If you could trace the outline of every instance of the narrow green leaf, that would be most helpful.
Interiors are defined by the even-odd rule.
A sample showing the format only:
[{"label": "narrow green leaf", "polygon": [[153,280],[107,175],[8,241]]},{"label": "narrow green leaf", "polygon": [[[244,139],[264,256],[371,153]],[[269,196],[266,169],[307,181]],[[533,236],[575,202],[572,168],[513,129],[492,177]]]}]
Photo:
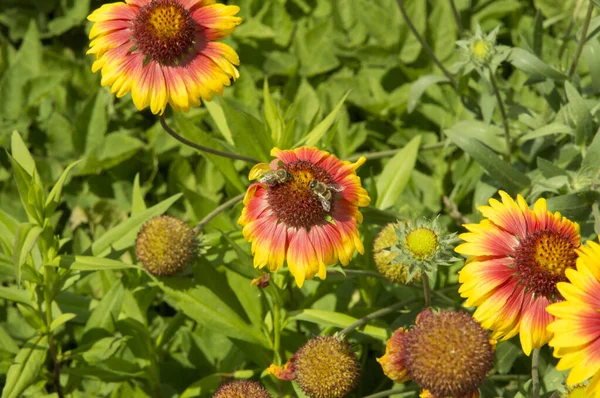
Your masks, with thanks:
[{"label": "narrow green leaf", "polygon": [[572,128],[568,126],[561,123],[551,123],[535,130],[527,133],[518,138],[518,142],[523,143],[529,140],[538,138],[550,135],[559,134],[563,134],[574,135],[574,132]]},{"label": "narrow green leaf", "polygon": [[115,243],[119,250],[130,246],[134,241],[140,226],[151,218],[162,214],[175,202],[183,195],[181,194],[176,194],[143,212],[136,215],[108,231],[95,241],[91,248],[92,254],[97,257]]},{"label": "narrow green leaf", "polygon": [[29,196],[30,188],[35,184],[34,179],[12,156],[9,156],[11,162],[13,173],[13,177],[17,186],[21,203],[27,214],[30,222],[42,225],[43,221],[39,219],[39,214],[34,205],[29,202]]},{"label": "narrow green leaf", "polygon": [[400,151],[391,159],[387,163],[377,181],[377,188],[378,196],[376,206],[379,209],[385,209],[391,207],[397,200],[401,194],[409,180],[415,165],[421,139],[421,135],[415,137]]},{"label": "narrow green leaf", "polygon": [[547,200],[547,206],[550,211],[555,212],[559,212],[564,216],[572,219],[587,218],[590,214],[590,210],[593,204],[600,201],[600,193],[595,191],[584,191],[555,197]]},{"label": "narrow green leaf", "polygon": [[327,116],[305,136],[298,142],[293,147],[297,147],[301,145],[312,146],[316,146],[319,142],[326,134],[328,132],[335,121],[338,113],[343,105],[350,92],[348,90],[329,115]]},{"label": "narrow green leaf", "polygon": [[34,247],[39,237],[43,230],[42,228],[36,225],[28,224],[20,224],[17,231],[14,248],[13,249],[13,264],[17,281],[17,283],[21,284],[21,268],[27,259],[27,257]]},{"label": "narrow green leaf", "polygon": [[45,207],[48,208],[49,205],[54,202],[54,209],[58,205],[61,195],[63,186],[68,176],[72,169],[78,165],[82,160],[79,160],[72,163],[64,170],[52,189],[47,198],[45,203]]},{"label": "narrow green leaf", "polygon": [[510,54],[507,59],[507,61],[513,64],[517,68],[529,75],[533,79],[539,81],[545,80],[546,78],[560,81],[564,80],[568,77],[560,72],[554,69],[536,56],[525,50],[520,48],[512,48]]},{"label": "narrow green leaf", "polygon": [[19,348],[11,336],[6,332],[4,328],[0,326],[0,351],[16,355],[19,351]]},{"label": "narrow green leaf", "polygon": [[125,290],[123,285],[120,281],[111,287],[111,288],[105,295],[97,306],[93,310],[84,328],[84,332],[87,332],[93,329],[102,329],[111,334],[115,332],[115,322],[117,321],[122,305]]},{"label": "narrow green leaf", "polygon": [[129,269],[140,269],[140,267],[134,265],[126,264],[117,260],[88,256],[76,256],[64,255],[55,258],[49,265],[73,270],[90,271],[116,270]]},{"label": "narrow green leaf", "polygon": [[146,210],[147,207],[144,200],[144,196],[140,186],[140,178],[139,173],[137,173],[134,180],[132,192],[132,205],[131,216],[134,216]]},{"label": "narrow green leaf", "polygon": [[515,169],[508,163],[500,159],[497,154],[476,140],[470,139],[461,135],[457,132],[450,130],[444,131],[450,139],[460,148],[478,162],[487,172],[491,178],[495,180],[500,184],[500,188],[503,188],[512,193],[515,193],[529,186],[530,180],[526,175]]},{"label": "narrow green leaf", "polygon": [[596,131],[596,127],[589,109],[585,100],[574,86],[570,82],[566,81],[565,84],[565,92],[569,102],[566,108],[567,114],[570,118],[570,124],[574,125],[575,133],[575,141],[577,145],[584,145],[592,134]]},{"label": "narrow green leaf", "polygon": [[418,79],[411,85],[408,97],[407,112],[412,113],[416,107],[420,99],[426,90],[432,85],[438,84],[444,82],[450,82],[446,76],[434,75],[424,75]]},{"label": "narrow green leaf", "polygon": [[[315,323],[321,326],[330,326],[344,328],[357,321],[357,318],[342,313],[330,311],[311,309],[305,309],[294,314],[290,314],[290,318],[293,319]],[[375,338],[384,341],[390,336],[387,330],[383,328],[369,325],[367,325],[362,328],[356,330]]]},{"label": "narrow green leaf", "polygon": [[0,298],[8,300],[13,302],[18,303],[24,304],[29,306],[33,306],[33,302],[31,301],[30,296],[25,290],[20,289],[16,287],[10,287],[0,286]]},{"label": "narrow green leaf", "polygon": [[219,101],[203,101],[203,102],[211,117],[215,123],[218,129],[226,140],[230,145],[234,145],[233,137],[230,129],[227,123],[223,110],[218,102]]},{"label": "narrow green leaf", "polygon": [[270,151],[274,145],[271,135],[267,132],[265,126],[257,119],[253,116],[234,106],[232,102],[225,99],[221,99],[221,106],[226,117],[229,126],[231,130],[236,149],[241,153],[265,161],[270,158]]},{"label": "narrow green leaf", "polygon": [[48,347],[47,342],[47,335],[35,337],[26,342],[13,361],[13,363],[10,367],[6,376],[6,380],[2,394],[2,398],[19,398],[26,389],[37,381],[38,376],[44,365]]},{"label": "narrow green leaf", "polygon": [[271,132],[271,136],[273,140],[277,145],[281,145],[283,137],[284,131],[285,126],[281,115],[271,96],[269,88],[268,80],[269,79],[265,78],[263,87],[264,105],[264,116],[267,124]]},{"label": "narrow green leaf", "polygon": [[17,161],[30,176],[33,176],[36,168],[35,162],[29,150],[26,145],[21,136],[17,131],[13,131],[11,139],[11,154],[13,158]]},{"label": "narrow green leaf", "polygon": [[183,312],[190,318],[205,326],[229,337],[253,343],[257,343],[265,347],[270,346],[261,331],[248,324],[229,306],[207,286],[201,285],[191,280],[178,277],[171,277],[160,280],[154,277],[155,282],[173,302]]},{"label": "narrow green leaf", "polygon": [[73,138],[73,142],[76,149],[81,153],[90,154],[90,152],[101,145],[108,128],[108,121],[107,110],[108,100],[106,90],[98,90],[95,96],[90,98],[82,110],[75,118],[75,130],[76,134]]},{"label": "narrow green leaf", "polygon": [[70,313],[63,313],[53,320],[50,325],[50,332],[54,331],[56,329],[60,326],[76,317],[76,314]]}]

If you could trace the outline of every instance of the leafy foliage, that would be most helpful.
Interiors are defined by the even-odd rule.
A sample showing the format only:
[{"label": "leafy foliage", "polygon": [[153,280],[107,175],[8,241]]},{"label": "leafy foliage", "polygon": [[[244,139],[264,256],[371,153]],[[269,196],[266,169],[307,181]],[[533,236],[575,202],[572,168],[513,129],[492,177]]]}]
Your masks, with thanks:
[{"label": "leafy foliage", "polygon": [[[364,154],[368,162],[358,171],[372,199],[360,231],[367,250],[345,269],[331,268],[325,281],[313,280],[298,290],[286,269],[272,274],[270,285],[262,291],[249,283],[263,273],[253,268],[250,248],[238,227],[239,205],[221,212],[204,227],[206,252],[182,277],[155,278],[136,264],[134,244],[139,227],[150,218],[167,212],[195,225],[226,200],[246,191],[249,164],[195,151],[167,135],[151,112],[137,112],[129,98],[114,99],[91,71],[92,57],[87,55],[88,13],[105,2],[98,0],[3,0],[0,6],[0,146],[0,256],[0,380],[4,385],[2,397],[57,396],[58,385],[71,397],[210,396],[225,379],[259,379],[273,393],[300,397],[297,386],[277,381],[264,371],[272,363],[282,364],[312,335],[330,334],[377,310],[403,301],[405,310],[373,320],[349,334],[359,356],[363,372],[357,398],[393,387],[376,362],[394,328],[410,325],[423,306],[421,286],[393,286],[377,276],[371,254],[372,240],[382,226],[397,219],[436,218],[451,231],[460,231],[462,222],[480,217],[476,210],[500,189],[525,195],[527,201],[548,197],[548,207],[580,223],[584,238],[595,238],[599,231],[600,119],[600,50],[598,17],[593,18],[576,70],[571,74],[586,6],[573,16],[576,1],[454,0],[462,25],[457,27],[449,1],[405,0],[408,17],[453,78],[444,77],[403,19],[395,0],[237,0],[244,22],[227,42],[241,55],[240,79],[221,98],[183,114],[167,112],[168,123],[192,142],[268,161],[271,147],[318,146],[351,161]],[[495,366],[482,390],[482,397],[530,397],[530,363],[514,340],[498,343]],[[474,67],[455,44],[478,26],[486,33],[499,26],[497,51],[488,69]],[[439,269],[435,283],[434,306],[459,308],[457,265]],[[540,365],[542,393],[554,392],[565,379],[546,347]],[[418,387],[409,383],[395,386],[399,396],[415,396]],[[504,120],[493,82],[507,111]],[[509,132],[509,148],[504,141],[505,122]]]}]

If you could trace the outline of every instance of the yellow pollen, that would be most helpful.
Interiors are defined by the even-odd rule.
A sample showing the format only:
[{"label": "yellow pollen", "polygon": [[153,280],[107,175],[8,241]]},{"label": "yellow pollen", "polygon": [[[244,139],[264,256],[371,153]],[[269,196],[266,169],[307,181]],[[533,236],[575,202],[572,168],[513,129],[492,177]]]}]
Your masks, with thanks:
[{"label": "yellow pollen", "polygon": [[294,191],[305,191],[310,189],[309,186],[310,182],[314,179],[313,175],[310,171],[306,170],[300,170],[293,174],[293,179],[292,184]]},{"label": "yellow pollen", "polygon": [[150,16],[148,21],[152,26],[155,35],[163,39],[166,39],[174,37],[179,33],[185,21],[185,17],[178,8],[171,5],[163,5],[155,8]]},{"label": "yellow pollen", "polygon": [[536,263],[548,272],[555,275],[564,275],[565,269],[571,266],[572,261],[569,254],[573,252],[572,245],[568,242],[559,238],[555,235],[542,235],[537,239],[535,246],[535,252],[533,256]]},{"label": "yellow pollen", "polygon": [[414,257],[421,260],[429,257],[433,255],[437,249],[439,243],[437,234],[428,228],[419,228],[410,232],[405,239],[405,247]]},{"label": "yellow pollen", "polygon": [[476,57],[480,59],[484,59],[487,56],[488,52],[488,45],[482,40],[476,40],[472,47],[472,52]]}]

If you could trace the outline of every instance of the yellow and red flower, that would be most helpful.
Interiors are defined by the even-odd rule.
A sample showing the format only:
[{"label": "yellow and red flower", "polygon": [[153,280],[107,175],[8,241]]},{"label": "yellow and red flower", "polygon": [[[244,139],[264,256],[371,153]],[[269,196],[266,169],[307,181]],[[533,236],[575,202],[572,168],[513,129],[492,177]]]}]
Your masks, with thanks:
[{"label": "yellow and red flower", "polygon": [[567,384],[573,386],[592,378],[587,387],[584,396],[596,398],[600,397],[600,245],[594,242],[587,242],[587,246],[582,246],[578,251],[576,269],[566,269],[566,276],[569,282],[562,282],[557,284],[557,288],[565,300],[548,306],[547,311],[556,317],[555,321],[549,325],[548,330],[555,335],[548,344],[554,348],[554,356],[561,358],[557,365],[557,369],[562,371],[572,368],[567,379]]},{"label": "yellow and red flower", "polygon": [[[268,266],[271,271],[279,270],[287,260],[288,268],[295,277],[297,284],[301,287],[306,279],[312,279],[317,273],[322,280],[326,278],[326,266],[339,262],[343,265],[347,265],[355,252],[364,253],[364,248],[358,232],[357,224],[362,221],[362,215],[357,208],[369,205],[370,201],[367,191],[361,187],[360,179],[356,174],[356,169],[365,162],[364,156],[355,163],[340,160],[327,152],[307,147],[302,147],[292,150],[281,150],[275,147],[270,154],[276,158],[270,164],[262,163],[256,165],[250,172],[250,180],[260,179],[249,186],[244,201],[245,206],[238,221],[242,225],[245,238],[252,243],[255,267],[260,268]],[[274,176],[273,172],[279,170],[281,177]]]},{"label": "yellow and red flower", "polygon": [[576,250],[580,245],[579,225],[556,213],[552,214],[547,209],[545,199],[538,199],[531,210],[522,196],[518,195],[516,203],[506,192],[500,191],[502,202],[490,198],[489,205],[478,208],[486,219],[477,224],[464,225],[470,231],[459,236],[466,242],[455,248],[456,252],[468,255],[465,267],[459,272],[460,295],[467,298],[466,306],[478,306],[473,316],[484,327],[493,331],[492,338],[505,340],[519,334],[523,351],[529,356],[533,348],[538,348],[549,342],[552,336],[547,327],[554,317],[545,311],[550,303],[563,300],[556,286],[558,282],[566,281],[565,271],[575,267]]},{"label": "yellow and red flower", "polygon": [[149,106],[153,114],[163,113],[168,102],[175,110],[188,110],[190,106],[199,106],[200,98],[211,101],[213,94],[222,94],[224,86],[230,85],[230,80],[238,77],[239,73],[234,65],[239,65],[239,57],[233,49],[225,44],[215,41],[231,34],[242,19],[236,16],[240,7],[215,4],[215,0],[127,0],[103,5],[87,17],[94,23],[89,34],[91,41],[88,54],[94,54],[96,59],[92,67],[93,72],[102,71],[102,86],[111,86],[111,91],[120,98],[131,91],[134,104],[140,110]]}]

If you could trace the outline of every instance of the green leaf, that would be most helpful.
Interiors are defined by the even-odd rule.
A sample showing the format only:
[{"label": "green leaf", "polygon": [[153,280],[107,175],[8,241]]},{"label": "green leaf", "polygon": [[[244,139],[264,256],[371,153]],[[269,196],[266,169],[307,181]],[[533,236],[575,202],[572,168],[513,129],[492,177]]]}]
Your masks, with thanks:
[{"label": "green leaf", "polygon": [[326,134],[330,129],[336,119],[337,115],[344,103],[350,92],[346,92],[342,98],[328,116],[326,117],[316,126],[302,139],[293,146],[296,147],[303,145],[310,147],[316,146]]},{"label": "green leaf", "polygon": [[222,98],[221,105],[232,133],[232,136],[237,150],[244,155],[251,156],[260,160],[267,160],[270,156],[270,151],[274,145],[271,135],[267,132],[264,125],[253,116],[241,110],[234,107],[232,102]]},{"label": "green leaf", "polygon": [[72,163],[64,170],[52,189],[47,198],[45,203],[46,211],[46,216],[52,215],[48,210],[54,211],[54,209],[58,206],[60,199],[62,191],[63,186],[71,170],[81,162],[81,159]]},{"label": "green leaf", "polygon": [[31,301],[29,293],[25,290],[19,289],[16,287],[10,287],[0,286],[0,298],[8,300],[13,302],[18,303],[24,304],[29,306],[33,306],[33,302]]},{"label": "green leaf", "polygon": [[73,142],[76,149],[81,153],[90,154],[92,150],[100,146],[107,131],[108,127],[108,118],[107,113],[108,95],[105,90],[98,90],[95,96],[90,98],[85,105],[82,111],[76,116],[75,123],[75,134],[73,138]]},{"label": "green leaf", "polygon": [[575,141],[577,145],[584,145],[587,141],[594,133],[596,129],[591,113],[584,99],[577,90],[570,82],[566,81],[565,84],[565,91],[569,102],[566,107],[567,115],[570,116],[571,122],[575,130]]},{"label": "green leaf", "polygon": [[376,207],[379,209],[385,209],[391,207],[397,201],[409,180],[412,172],[415,166],[421,139],[421,135],[415,137],[400,151],[391,159],[387,163],[377,181],[377,189],[378,195]]},{"label": "green leaf", "polygon": [[50,332],[54,331],[56,329],[67,322],[75,318],[78,315],[71,313],[63,313],[57,317],[51,322],[50,327]]},{"label": "green leaf", "polygon": [[449,80],[446,76],[434,75],[424,75],[412,83],[408,96],[407,112],[412,113],[416,107],[420,99],[429,86],[437,84],[444,82],[449,82]]},{"label": "green leaf", "polygon": [[[120,337],[122,336],[116,336],[114,337],[108,337],[102,338],[96,341],[90,346],[86,346],[85,349],[81,351],[81,356],[88,365],[93,365],[98,364],[114,356],[117,351],[122,348],[130,337],[128,336]],[[79,354],[79,351],[75,353]]]},{"label": "green leaf", "polygon": [[117,260],[88,256],[78,256],[64,255],[55,258],[48,266],[54,266],[72,270],[89,271],[121,270],[126,269],[142,269],[139,267],[134,265],[126,264]]},{"label": "green leaf", "polygon": [[36,183],[36,178],[29,175],[25,169],[11,156],[9,156],[11,163],[13,172],[13,176],[17,186],[21,203],[27,214],[30,222],[41,225],[43,224],[42,215],[43,209],[36,208],[35,204],[30,201],[29,195]]},{"label": "green leaf", "polygon": [[31,17],[25,36],[17,54],[7,71],[5,71],[0,79],[0,114],[8,119],[17,120],[23,114],[25,102],[25,93],[27,81],[39,74],[43,65],[43,53],[38,30],[35,19]]},{"label": "green leaf", "polygon": [[16,161],[20,164],[29,176],[33,176],[35,172],[36,168],[35,162],[29,150],[26,145],[21,136],[17,131],[13,131],[11,139],[11,154],[15,161]]},{"label": "green leaf", "polygon": [[547,206],[550,211],[555,212],[559,212],[564,216],[571,219],[587,218],[589,216],[592,205],[600,200],[600,193],[596,191],[584,191],[555,197],[547,199]]},{"label": "green leaf", "polygon": [[[337,312],[313,309],[305,309],[295,313],[290,313],[290,319],[310,322],[315,323],[321,326],[328,326],[344,328],[357,321],[357,318],[352,317],[352,316]],[[385,342],[389,336],[389,331],[383,328],[370,325],[367,325],[363,327],[355,330]]]},{"label": "green leaf", "polygon": [[[200,142],[204,146],[218,150],[225,150],[224,146],[215,140],[193,123],[181,113],[175,113],[174,116],[179,131],[185,131],[188,137],[193,137],[192,141]],[[239,192],[243,192],[245,187],[240,178],[239,174],[233,165],[233,161],[216,155],[200,152],[204,156],[216,167]]]},{"label": "green leaf", "polygon": [[162,214],[175,202],[183,195],[181,194],[176,194],[143,212],[134,216],[103,234],[100,238],[95,241],[91,248],[92,254],[97,257],[115,243],[117,250],[122,249],[130,246],[135,240],[139,227],[151,218]]},{"label": "green leaf", "polygon": [[567,76],[551,67],[533,54],[521,48],[512,48],[507,60],[507,61],[511,63],[517,68],[529,75],[531,79],[538,81],[542,81],[548,78],[549,79],[561,81],[566,79]]},{"label": "green leaf", "polygon": [[356,0],[355,4],[352,5],[358,10],[357,15],[361,23],[365,26],[368,33],[384,47],[388,48],[399,42],[400,34],[390,34],[391,31],[400,32],[400,27],[395,19],[394,11],[382,6],[376,2],[367,0]]},{"label": "green leaf", "polygon": [[10,367],[6,376],[6,380],[2,394],[2,398],[19,398],[26,389],[37,381],[38,376],[44,366],[46,355],[48,348],[46,335],[35,337],[26,342],[13,361],[13,363]]},{"label": "green leaf", "polygon": [[219,101],[203,101],[203,102],[211,117],[215,123],[218,129],[229,144],[233,146],[234,142],[233,137],[230,129],[227,123],[223,110],[218,102]]},{"label": "green leaf", "polygon": [[506,153],[506,147],[504,137],[504,131],[502,128],[480,121],[473,120],[471,121],[459,121],[449,129],[464,137],[476,139],[487,146],[489,148],[500,153]]},{"label": "green leaf", "polygon": [[334,41],[326,39],[334,33],[333,21],[327,17],[309,28],[306,20],[302,20],[296,25],[297,29],[294,38],[293,48],[300,62],[299,72],[302,76],[309,77],[315,76],[332,70],[338,67],[340,63],[333,45]]},{"label": "green leaf", "polygon": [[3,327],[0,327],[0,351],[16,355],[19,351],[19,348],[11,336],[7,333]]},{"label": "green leaf", "polygon": [[20,224],[17,229],[15,244],[13,250],[13,264],[17,281],[17,283],[21,284],[21,267],[26,261],[29,254],[33,249],[39,237],[43,230],[42,228],[36,225],[28,224]]},{"label": "green leaf", "polygon": [[120,281],[111,287],[111,288],[105,295],[97,306],[93,310],[84,328],[84,332],[88,332],[94,329],[101,329],[111,334],[115,332],[115,322],[117,321],[122,305],[125,290],[123,285]]},{"label": "green leaf", "polygon": [[500,159],[494,152],[484,145],[477,141],[463,136],[457,132],[452,130],[445,130],[446,135],[460,148],[479,163],[487,172],[489,176],[500,184],[500,187],[512,193],[515,193],[529,186],[530,180],[526,175],[515,169],[508,163]]},{"label": "green leaf", "polygon": [[201,285],[191,280],[178,277],[160,279],[154,278],[156,284],[173,300],[174,304],[190,318],[208,328],[230,337],[268,347],[269,345],[261,331],[249,325],[207,286]]},{"label": "green leaf", "polygon": [[551,123],[521,136],[518,140],[520,144],[532,139],[534,139],[550,135],[559,134],[563,134],[574,135],[574,132],[572,128],[568,126],[561,123]]},{"label": "green leaf", "polygon": [[271,136],[273,140],[277,145],[281,145],[282,143],[284,132],[285,127],[283,119],[280,112],[278,108],[274,103],[270,93],[268,79],[265,78],[263,87],[264,105],[264,114],[265,120],[271,132]]},{"label": "green leaf", "polygon": [[134,216],[146,210],[147,208],[144,200],[144,196],[140,186],[140,180],[139,173],[137,173],[134,180],[132,193],[132,197],[131,216]]}]

